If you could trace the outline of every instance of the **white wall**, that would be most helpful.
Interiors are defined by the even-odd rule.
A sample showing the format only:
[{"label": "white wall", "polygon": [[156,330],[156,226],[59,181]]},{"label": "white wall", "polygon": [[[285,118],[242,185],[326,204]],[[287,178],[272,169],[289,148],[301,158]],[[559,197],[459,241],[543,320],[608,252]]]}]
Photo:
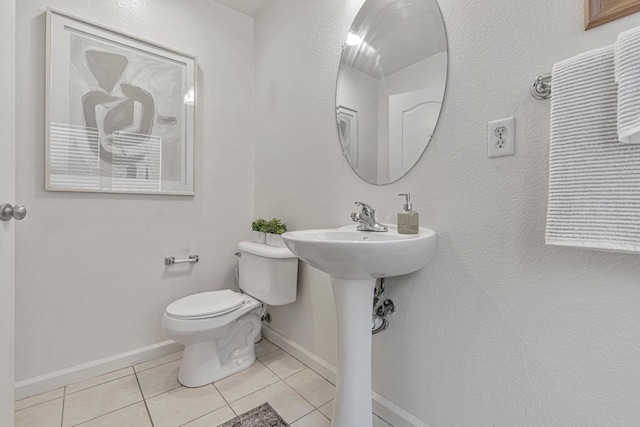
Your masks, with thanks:
[{"label": "white wall", "polygon": [[446,80],[442,76],[447,72],[447,56],[445,52],[440,52],[398,71],[386,77],[384,82],[386,91],[389,95],[397,94],[422,89],[427,89],[436,88],[444,92]]},{"label": "white wall", "polygon": [[[17,2],[17,198],[29,208],[29,216],[17,228],[16,377],[18,381],[165,341],[159,321],[166,305],[179,297],[199,291],[234,287],[235,253],[238,241],[248,237],[253,211],[253,20],[212,1],[202,0],[181,1],[171,0],[124,2],[117,0],[32,0]],[[199,86],[195,149],[196,197],[184,197],[44,192],[45,12],[48,7],[197,56]],[[185,257],[190,254],[199,254],[200,262],[192,267],[180,266],[164,268],[164,256]]]},{"label": "white wall", "polygon": [[[329,227],[347,224],[354,200],[365,200],[392,218],[402,205],[395,193],[410,191],[422,224],[439,231],[439,256],[420,273],[388,280],[388,295],[398,305],[389,330],[373,338],[373,390],[431,426],[513,425],[640,425],[640,309],[640,257],[543,245],[547,194],[549,103],[532,99],[528,89],[535,75],[551,71],[552,63],[589,49],[613,43],[617,33],[640,23],[638,14],[586,32],[582,30],[583,2],[507,0],[480,2],[440,1],[449,37],[449,79],[441,120],[425,155],[409,174],[393,185],[378,187],[361,182],[342,158],[334,124],[334,91],[341,46],[361,1],[327,0],[323,1],[277,0],[256,19],[256,130],[255,214],[283,217],[293,229]],[[328,277],[308,267],[302,268],[299,299],[294,305],[272,309],[274,329],[332,363],[336,361],[335,314]],[[486,155],[486,122],[515,115],[517,139],[515,157],[488,159]]]}]

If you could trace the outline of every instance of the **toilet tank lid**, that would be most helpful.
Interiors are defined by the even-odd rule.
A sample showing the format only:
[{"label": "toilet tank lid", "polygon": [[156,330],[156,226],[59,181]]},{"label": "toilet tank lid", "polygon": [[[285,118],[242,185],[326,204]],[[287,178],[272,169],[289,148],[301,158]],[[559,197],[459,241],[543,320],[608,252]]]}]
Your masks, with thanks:
[{"label": "toilet tank lid", "polygon": [[241,252],[245,252],[262,257],[267,258],[281,259],[290,258],[297,258],[288,248],[284,248],[271,246],[264,244],[251,241],[243,241],[239,243],[238,248]]}]

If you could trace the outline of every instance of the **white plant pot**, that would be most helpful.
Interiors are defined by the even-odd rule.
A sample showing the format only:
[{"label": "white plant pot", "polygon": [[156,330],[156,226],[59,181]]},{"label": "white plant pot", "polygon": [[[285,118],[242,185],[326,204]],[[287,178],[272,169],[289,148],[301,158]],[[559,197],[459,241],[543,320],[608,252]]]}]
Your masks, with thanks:
[{"label": "white plant pot", "polygon": [[279,247],[283,248],[286,247],[282,239],[282,236],[278,234],[268,233],[266,233],[266,244],[270,246]]},{"label": "white plant pot", "polygon": [[251,236],[251,240],[254,242],[258,243],[265,244],[266,240],[266,237],[267,233],[252,230]]}]

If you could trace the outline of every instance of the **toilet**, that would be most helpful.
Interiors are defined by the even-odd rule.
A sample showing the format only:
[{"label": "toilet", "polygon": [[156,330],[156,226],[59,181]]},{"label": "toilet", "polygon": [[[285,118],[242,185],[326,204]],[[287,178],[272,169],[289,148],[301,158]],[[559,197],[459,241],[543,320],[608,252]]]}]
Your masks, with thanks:
[{"label": "toilet", "polygon": [[187,387],[199,387],[213,382],[250,367],[255,361],[254,343],[260,339],[261,319],[268,305],[276,306],[290,304],[296,300],[298,260],[296,256],[286,248],[274,247],[250,241],[243,241],[238,246],[240,259],[239,264],[239,287],[242,293],[226,290],[199,293],[182,298],[168,305],[162,319],[162,325],[169,338],[185,346],[177,381]]}]

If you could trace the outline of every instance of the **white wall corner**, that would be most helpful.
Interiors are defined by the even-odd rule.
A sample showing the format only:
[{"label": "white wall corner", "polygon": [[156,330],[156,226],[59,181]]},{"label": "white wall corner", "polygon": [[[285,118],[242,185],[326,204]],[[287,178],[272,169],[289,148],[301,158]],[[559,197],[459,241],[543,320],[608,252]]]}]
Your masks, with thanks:
[{"label": "white wall corner", "polygon": [[[296,342],[289,339],[267,326],[263,322],[262,333],[263,337],[275,344],[299,360],[333,384],[335,384],[336,380],[337,371],[336,367],[316,355]],[[372,396],[373,412],[378,416],[395,427],[430,427],[393,403],[385,399],[373,391]]]}]

